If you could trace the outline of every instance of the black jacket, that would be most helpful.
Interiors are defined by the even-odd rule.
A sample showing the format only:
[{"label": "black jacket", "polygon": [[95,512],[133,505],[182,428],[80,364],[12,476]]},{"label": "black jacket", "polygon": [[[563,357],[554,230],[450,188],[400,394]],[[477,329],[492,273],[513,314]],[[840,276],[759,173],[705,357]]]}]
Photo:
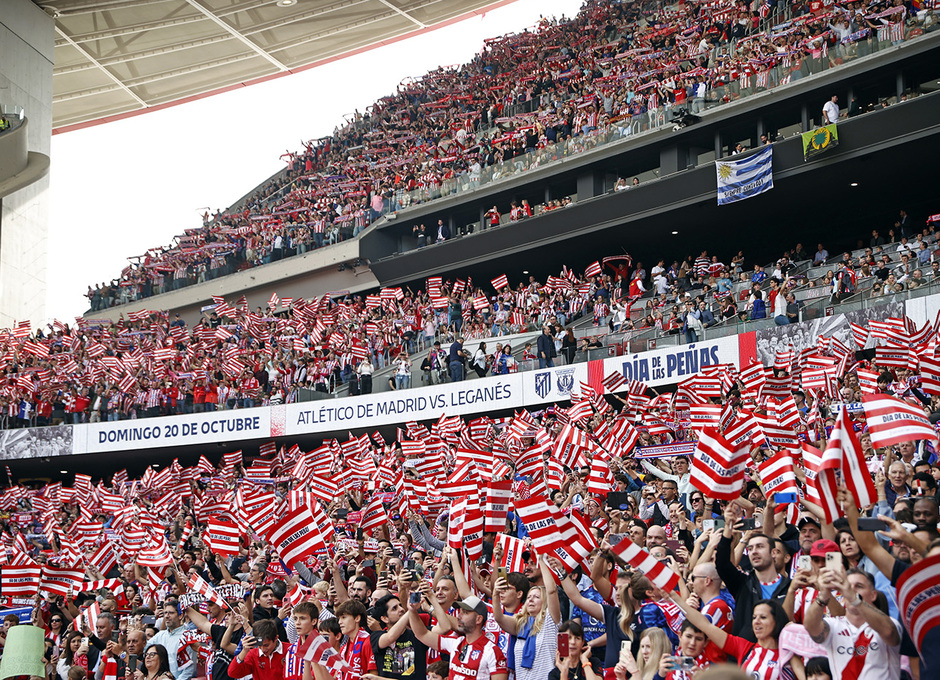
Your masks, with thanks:
[{"label": "black jacket", "polygon": [[539,359],[549,358],[553,358],[557,356],[554,340],[551,336],[546,334],[544,332],[538,337],[537,344],[537,355]]},{"label": "black jacket", "polygon": [[[743,572],[733,564],[731,556],[731,539],[723,536],[716,547],[715,562],[719,575],[735,600],[733,634],[755,643],[756,641],[752,628],[752,616],[755,604],[764,599],[759,578],[753,571]],[[782,575],[771,598],[783,604],[791,581],[787,575]]]}]

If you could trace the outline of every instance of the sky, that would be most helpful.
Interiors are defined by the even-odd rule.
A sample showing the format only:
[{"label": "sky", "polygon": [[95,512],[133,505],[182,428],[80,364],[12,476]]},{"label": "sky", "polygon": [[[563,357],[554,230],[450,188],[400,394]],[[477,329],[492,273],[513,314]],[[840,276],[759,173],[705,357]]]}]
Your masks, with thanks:
[{"label": "sky", "polygon": [[53,136],[50,175],[51,192],[47,284],[47,317],[69,321],[87,311],[87,286],[116,278],[131,257],[171,241],[173,237],[200,225],[203,211],[227,207],[285,166],[279,155],[300,149],[302,141],[329,135],[354,109],[361,111],[381,97],[393,92],[404,77],[421,75],[441,65],[465,64],[482,48],[484,39],[534,26],[541,16],[575,16],[582,0],[518,0],[513,3],[441,29],[300,73],[177,106],[85,129]]}]

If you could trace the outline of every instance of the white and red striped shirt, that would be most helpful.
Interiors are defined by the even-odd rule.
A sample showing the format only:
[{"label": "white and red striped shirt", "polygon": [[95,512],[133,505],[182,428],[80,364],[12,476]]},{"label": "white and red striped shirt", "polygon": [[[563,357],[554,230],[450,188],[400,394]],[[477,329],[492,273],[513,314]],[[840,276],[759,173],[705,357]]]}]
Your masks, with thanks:
[{"label": "white and red striped shirt", "polygon": [[814,599],[819,595],[820,591],[811,586],[798,589],[794,594],[793,613],[793,620],[795,623],[802,624],[805,616]]},{"label": "white and red striped shirt", "polygon": [[728,635],[722,650],[738,659],[739,665],[746,674],[756,680],[791,680],[795,677],[788,667],[781,667],[779,661],[780,649],[767,649],[759,646],[755,643],[733,635]]}]

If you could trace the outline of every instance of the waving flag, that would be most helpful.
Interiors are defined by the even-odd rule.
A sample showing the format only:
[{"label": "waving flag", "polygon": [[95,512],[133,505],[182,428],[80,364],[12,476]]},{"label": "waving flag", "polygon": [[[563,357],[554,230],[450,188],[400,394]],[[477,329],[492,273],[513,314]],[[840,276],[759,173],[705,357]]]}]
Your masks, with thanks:
[{"label": "waving flag", "polygon": [[707,428],[700,433],[691,468],[690,483],[696,488],[716,499],[723,500],[732,500],[738,497],[742,489],[746,462],[749,458],[746,448],[736,449],[716,430]]},{"label": "waving flag", "polygon": [[524,568],[525,564],[522,554],[525,550],[525,544],[523,540],[501,533],[497,534],[497,544],[502,547],[502,560],[500,565],[506,568],[508,572],[522,572]]},{"label": "waving flag", "polygon": [[193,572],[190,577],[188,584],[188,589],[203,596],[207,601],[212,602],[224,608],[227,607],[226,602],[210,584],[200,577],[198,573]]},{"label": "waving flag", "polygon": [[21,559],[10,564],[0,567],[0,591],[4,597],[33,597],[39,589],[42,566],[23,556]]},{"label": "waving flag", "polygon": [[797,492],[798,488],[794,470],[793,459],[788,450],[784,449],[759,465],[759,470],[765,496],[770,497],[770,494],[776,494],[788,492]]},{"label": "waving flag", "polygon": [[204,542],[214,554],[222,556],[234,556],[239,554],[239,541],[240,531],[238,527],[233,523],[221,520],[210,520],[207,524],[207,528],[203,538]]},{"label": "waving flag", "polygon": [[371,531],[389,523],[389,519],[379,496],[375,495],[372,499],[369,504],[362,513],[362,517],[360,522],[360,526],[363,532]]},{"label": "waving flag", "polygon": [[591,277],[598,276],[602,274],[602,269],[601,265],[599,261],[595,261],[586,268],[585,273],[585,277]]},{"label": "waving flag", "polygon": [[345,677],[346,673],[352,670],[350,665],[344,659],[321,634],[312,634],[299,644],[297,654],[306,660],[326,668],[336,677]]},{"label": "waving flag", "polygon": [[637,545],[628,537],[620,541],[617,545],[613,547],[613,551],[632,567],[646,575],[654,585],[668,592],[673,590],[678,586],[680,578],[678,574],[655,558],[644,548]]},{"label": "waving flag", "polygon": [[292,569],[296,563],[300,562],[326,548],[316,524],[315,520],[309,508],[303,507],[290,512],[274,524],[267,535],[268,540],[278,548],[280,558]]},{"label": "waving flag", "polygon": [[96,623],[100,610],[100,603],[94,602],[88,607],[81,611],[80,615],[73,619],[72,627],[78,632],[82,632],[86,629],[93,632],[96,631]]},{"label": "waving flag", "polygon": [[507,275],[503,274],[491,280],[491,282],[494,288],[498,291],[509,286]]},{"label": "waving flag", "polygon": [[42,578],[40,588],[50,593],[65,596],[70,596],[70,591],[79,591],[84,578],[84,570],[79,568],[71,567],[56,567],[48,564],[42,567]]},{"label": "waving flag", "polygon": [[716,165],[718,192],[718,205],[723,205],[747,199],[768,191],[773,188],[772,158],[773,146],[767,145],[757,152],[741,160],[729,161],[717,161]]},{"label": "waving flag", "polygon": [[922,408],[908,404],[895,398],[885,395],[874,395],[862,394],[867,422],[871,433],[872,444],[876,448],[895,445],[903,441],[914,441],[926,439],[938,442],[937,434]]},{"label": "waving flag", "polygon": [[932,631],[940,631],[940,555],[935,555],[920,561],[905,571],[898,581],[897,590],[900,615],[905,626],[919,651],[924,651],[926,636]]},{"label": "waving flag", "polygon": [[860,443],[849,418],[847,409],[842,409],[831,432],[827,446],[824,452],[817,477],[817,487],[822,497],[822,506],[826,515],[827,522],[831,522],[839,516],[840,509],[834,494],[835,487],[830,476],[840,472],[846,486],[854,497],[859,507],[864,508],[877,502],[877,494],[872,477],[868,471]]}]

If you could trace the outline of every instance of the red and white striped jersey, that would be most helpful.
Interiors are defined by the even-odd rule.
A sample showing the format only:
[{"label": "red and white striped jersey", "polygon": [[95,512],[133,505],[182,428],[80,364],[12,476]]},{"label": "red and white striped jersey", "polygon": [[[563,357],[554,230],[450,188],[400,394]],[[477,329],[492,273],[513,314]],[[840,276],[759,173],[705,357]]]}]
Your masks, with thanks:
[{"label": "red and white striped jersey", "polygon": [[790,680],[795,677],[789,668],[781,668],[779,661],[780,650],[763,648],[745,639],[729,634],[722,650],[738,659],[739,665],[746,674],[756,680]]}]

